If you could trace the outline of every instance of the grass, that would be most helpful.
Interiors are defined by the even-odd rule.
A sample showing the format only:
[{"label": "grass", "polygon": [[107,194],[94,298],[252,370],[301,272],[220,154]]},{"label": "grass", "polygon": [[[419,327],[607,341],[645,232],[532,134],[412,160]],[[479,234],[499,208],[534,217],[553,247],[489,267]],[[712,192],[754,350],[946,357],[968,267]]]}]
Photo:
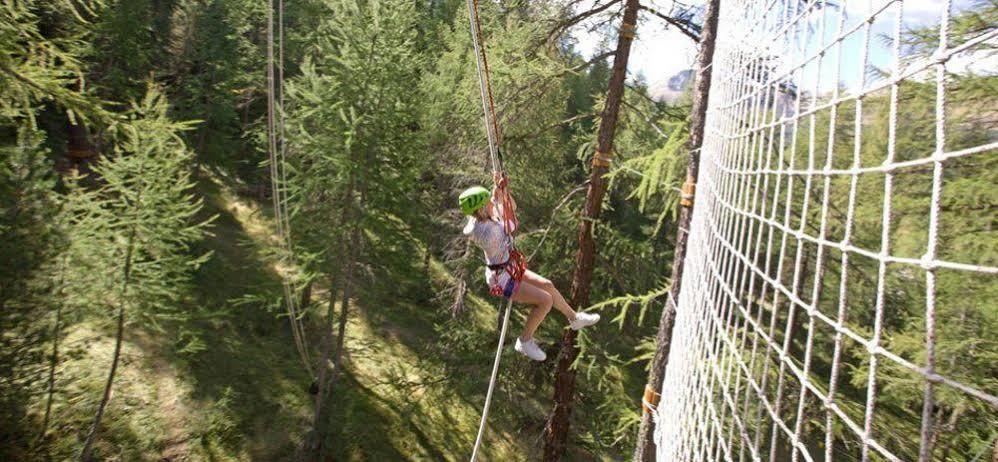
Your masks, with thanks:
[{"label": "grass", "polygon": [[[211,237],[196,250],[213,252],[213,258],[199,270],[189,305],[197,321],[155,330],[130,325],[125,338],[122,361],[95,451],[106,460],[148,461],[199,461],[286,460],[292,457],[310,426],[312,398],[306,390],[311,381],[298,361],[286,322],[267,301],[279,293],[278,271],[265,249],[274,242],[269,219],[263,208],[235,194],[225,178],[210,176],[199,185],[209,213],[218,215]],[[369,294],[356,301],[348,324],[344,372],[332,392],[333,454],[335,460],[460,460],[467,458],[474,440],[494,349],[495,307],[473,296],[467,312],[455,319],[438,303],[407,296]],[[98,400],[113,347],[111,319],[81,319],[66,328],[50,431],[45,439],[35,442],[28,437],[39,425],[44,407],[44,393],[31,394],[21,418],[0,428],[13,443],[0,450],[3,460],[67,460],[77,456]],[[544,415],[538,399],[548,397],[547,389],[527,396],[504,384],[545,371],[507,356],[491,419],[482,460],[516,461],[536,459],[539,430]],[[434,287],[446,284],[449,277],[441,264],[432,261],[427,276]],[[475,335],[452,339],[447,328],[457,322],[474,324]],[[24,389],[44,390],[44,374],[35,373]],[[318,344],[317,326],[311,325],[312,344]],[[319,286],[313,299],[326,300]],[[48,346],[40,341],[39,352]]]}]

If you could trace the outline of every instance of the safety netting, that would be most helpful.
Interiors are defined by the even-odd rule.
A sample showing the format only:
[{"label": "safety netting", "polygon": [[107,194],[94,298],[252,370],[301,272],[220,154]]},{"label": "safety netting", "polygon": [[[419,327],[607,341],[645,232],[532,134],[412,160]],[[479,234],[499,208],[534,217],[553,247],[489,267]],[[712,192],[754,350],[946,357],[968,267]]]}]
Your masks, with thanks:
[{"label": "safety netting", "polygon": [[669,362],[656,417],[658,461],[995,460],[998,423],[998,334],[998,228],[996,224],[998,168],[998,112],[994,105],[998,28],[985,22],[974,28],[971,15],[993,7],[977,2],[901,0],[844,1],[724,0],[721,9],[699,179],[682,284]]}]

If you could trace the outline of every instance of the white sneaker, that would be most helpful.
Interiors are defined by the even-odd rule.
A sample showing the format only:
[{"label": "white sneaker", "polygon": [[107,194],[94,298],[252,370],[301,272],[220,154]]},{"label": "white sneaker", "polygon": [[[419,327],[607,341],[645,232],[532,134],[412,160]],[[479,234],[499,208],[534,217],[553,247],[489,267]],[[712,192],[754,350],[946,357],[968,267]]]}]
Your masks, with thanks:
[{"label": "white sneaker", "polygon": [[523,341],[518,337],[515,344],[515,350],[520,353],[535,361],[544,361],[546,358],[546,354],[538,345],[534,339],[527,341]]},{"label": "white sneaker", "polygon": [[583,328],[596,324],[600,319],[600,315],[595,313],[590,313],[580,312],[576,314],[576,319],[570,323],[570,328],[577,331]]}]

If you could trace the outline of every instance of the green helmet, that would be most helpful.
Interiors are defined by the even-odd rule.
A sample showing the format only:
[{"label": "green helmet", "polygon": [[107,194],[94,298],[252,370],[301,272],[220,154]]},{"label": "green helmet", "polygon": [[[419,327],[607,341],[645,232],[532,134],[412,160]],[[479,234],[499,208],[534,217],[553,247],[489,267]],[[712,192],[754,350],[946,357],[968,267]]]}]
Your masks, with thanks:
[{"label": "green helmet", "polygon": [[490,195],[489,191],[485,188],[480,186],[475,186],[470,188],[469,188],[460,194],[459,199],[460,208],[465,215],[470,215],[483,207],[488,202]]}]

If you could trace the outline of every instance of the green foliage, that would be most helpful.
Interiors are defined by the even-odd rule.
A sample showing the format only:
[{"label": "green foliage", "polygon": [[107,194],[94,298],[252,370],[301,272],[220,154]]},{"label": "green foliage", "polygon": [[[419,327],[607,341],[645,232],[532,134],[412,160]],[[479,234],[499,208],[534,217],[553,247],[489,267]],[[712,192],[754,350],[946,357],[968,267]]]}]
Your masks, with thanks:
[{"label": "green foliage", "polygon": [[54,244],[59,238],[55,221],[59,206],[54,191],[56,180],[52,172],[52,165],[46,158],[46,150],[41,146],[43,134],[24,125],[17,133],[16,144],[0,147],[0,209],[3,213],[0,225],[0,306],[6,306],[27,291],[26,285],[32,280],[33,273],[52,258]]},{"label": "green foliage", "polygon": [[229,0],[225,1],[179,1],[172,18],[174,31],[165,45],[169,56],[168,78],[174,81],[167,89],[174,104],[170,112],[178,118],[203,121],[186,135],[188,145],[195,149],[197,161],[221,166],[251,180],[261,177],[261,172],[257,167],[259,156],[243,138],[248,118],[260,109],[264,91],[266,70],[263,47],[253,39],[260,34],[266,3],[248,0]]},{"label": "green foliage", "polygon": [[[84,95],[84,71],[79,56],[85,48],[89,26],[79,10],[92,11],[101,7],[101,1],[68,2],[20,1],[3,3],[0,7],[0,92],[0,115],[5,119],[33,118],[42,102],[53,102],[67,108],[71,115],[96,116],[105,115],[98,101]],[[54,34],[42,32],[46,29],[55,30]],[[59,19],[59,24],[52,24],[53,17]]]},{"label": "green foliage", "polygon": [[180,303],[189,285],[191,274],[209,255],[190,255],[191,245],[203,237],[209,222],[195,219],[202,207],[202,201],[191,194],[193,184],[190,177],[191,152],[180,139],[180,133],[190,128],[191,123],[171,121],[167,115],[167,100],[152,87],[144,100],[133,105],[122,121],[109,127],[108,134],[114,141],[114,155],[94,166],[94,172],[101,180],[97,187],[88,189],[81,185],[81,177],[71,178],[66,199],[67,232],[73,236],[68,262],[76,269],[69,296],[77,306],[101,309],[124,304],[145,323],[156,323],[165,319],[181,319],[187,314]]},{"label": "green foliage", "polygon": [[[264,157],[266,2],[251,0],[25,0],[0,2],[0,340],[1,420],[16,428],[0,436],[0,456],[15,460],[72,457],[99,394],[106,358],[85,353],[95,337],[106,347],[107,307],[126,306],[136,344],[128,345],[118,393],[135,417],[106,426],[103,448],[133,458],[163,459],[182,448],[192,457],[285,459],[304,437],[310,397],[284,322],[273,321],[281,274],[294,274],[323,301],[347,260],[357,265],[347,355],[333,417],[356,434],[331,434],[337,453],[444,459],[469,445],[494,346],[494,299],[486,298],[479,257],[461,235],[455,196],[466,186],[490,182],[476,71],[463,1],[315,0],[287,2],[284,70],[289,207],[298,268],[274,265]],[[630,448],[655,327],[668,287],[677,196],[685,165],[688,107],[652,101],[641,78],[628,84],[616,137],[611,183],[596,231],[598,250],[591,297],[607,324],[580,336],[579,401],[573,412],[573,454],[620,460]],[[550,28],[569,14],[561,3],[513,1],[479,2],[509,172],[523,223],[516,242],[531,258],[530,265],[568,295],[585,186],[610,60],[584,61],[569,39],[547,45]],[[940,270],[936,284],[939,373],[985,390],[996,389],[995,311],[987,309],[998,295],[989,279]],[[996,157],[990,154],[950,160],[945,168],[938,258],[995,266]],[[492,417],[496,460],[533,460],[533,434],[543,427],[551,380],[547,368],[507,357]],[[947,152],[994,142],[996,77],[962,72],[947,75]],[[925,273],[889,267],[883,344],[916,364],[924,363]],[[993,440],[994,414],[972,398],[937,387],[941,461],[985,452]],[[876,434],[894,445],[909,447],[920,418],[923,382],[911,372],[882,360]],[[917,259],[925,252],[932,168],[910,169],[896,176],[890,237],[894,254]],[[902,83],[895,161],[919,159],[935,151],[935,86],[928,72]],[[841,103],[834,128],[825,110],[814,114],[815,169],[833,152],[833,168],[849,168],[856,132],[855,103]],[[57,369],[54,419],[49,436],[33,446],[45,380],[52,314],[55,306],[65,306],[67,353]],[[859,178],[852,244],[867,249],[880,248],[883,182],[876,174]],[[888,147],[888,95],[878,92],[864,97],[860,165],[879,166]],[[148,377],[165,363],[195,399],[183,422],[164,420]],[[846,345],[840,403],[850,416],[862,415],[868,355],[860,346]],[[981,0],[951,19],[950,45],[962,44],[994,29],[995,0]],[[850,261],[850,307],[869,307],[875,302],[876,262],[856,257]],[[802,193],[793,196],[791,224],[817,234],[823,182],[813,178],[806,216]],[[89,161],[65,157],[69,121],[85,122],[100,156]],[[830,183],[829,240],[842,239],[849,181],[837,178]],[[924,59],[936,51],[938,28],[904,31],[905,60]],[[816,332],[813,373],[827,376],[835,339]],[[563,325],[554,313],[537,335],[552,353]],[[848,327],[869,335],[873,310],[849,308]],[[803,169],[809,142],[803,128],[796,140],[796,166]],[[315,300],[304,323],[310,335],[331,320],[316,315]],[[140,431],[165,422],[189,432],[187,436]],[[823,292],[836,293],[841,271],[830,264]],[[217,234],[206,237],[206,216],[218,212]],[[806,331],[798,326],[791,353],[803,351]],[[994,53],[991,42],[976,47],[982,60]],[[852,447],[848,429],[837,428],[842,446]],[[435,404],[462,415],[434,416]],[[809,432],[824,424],[816,416],[804,424]],[[280,436],[262,429],[275,417]],[[114,398],[108,416],[125,413]],[[817,308],[832,314],[837,306],[830,300]],[[819,403],[808,403],[808,412],[820,417]],[[147,359],[157,367],[133,369]]]},{"label": "green foliage", "polygon": [[[419,177],[427,161],[417,123],[421,98],[410,83],[418,80],[424,65],[418,49],[415,25],[420,16],[405,2],[372,3],[341,2],[327,5],[324,18],[310,38],[315,45],[304,58],[300,76],[287,83],[289,104],[287,128],[290,156],[290,182],[296,242],[306,253],[322,255],[309,270],[335,276],[347,251],[377,272],[412,265],[414,242],[411,229],[423,222],[417,196]],[[346,245],[356,230],[361,241]]]}]

